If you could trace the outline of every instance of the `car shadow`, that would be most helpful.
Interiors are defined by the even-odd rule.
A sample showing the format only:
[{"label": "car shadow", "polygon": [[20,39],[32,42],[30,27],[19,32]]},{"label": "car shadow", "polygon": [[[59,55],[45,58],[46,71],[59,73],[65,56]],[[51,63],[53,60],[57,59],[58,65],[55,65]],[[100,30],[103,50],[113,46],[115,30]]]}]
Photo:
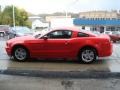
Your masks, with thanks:
[{"label": "car shadow", "polygon": [[[73,60],[72,58],[72,60],[60,59],[28,59],[30,60],[26,60],[25,63],[59,63],[72,64],[85,64],[77,60]],[[95,61],[89,64],[102,64],[106,63],[106,60],[98,60],[96,61]],[[16,62],[17,62],[17,61],[16,60]]]}]

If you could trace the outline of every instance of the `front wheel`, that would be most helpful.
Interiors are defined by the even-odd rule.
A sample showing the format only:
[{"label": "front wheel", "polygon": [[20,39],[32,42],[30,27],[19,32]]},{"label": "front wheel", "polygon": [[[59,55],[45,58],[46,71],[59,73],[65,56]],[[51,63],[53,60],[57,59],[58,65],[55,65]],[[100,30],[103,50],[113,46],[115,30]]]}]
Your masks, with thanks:
[{"label": "front wheel", "polygon": [[27,50],[28,49],[26,49],[23,47],[16,47],[13,51],[13,58],[18,61],[22,61],[20,62],[27,61],[25,60],[29,58],[29,54]]},{"label": "front wheel", "polygon": [[84,63],[91,63],[96,60],[97,57],[96,50],[91,48],[85,48],[81,50],[78,57],[80,58],[78,59]]}]

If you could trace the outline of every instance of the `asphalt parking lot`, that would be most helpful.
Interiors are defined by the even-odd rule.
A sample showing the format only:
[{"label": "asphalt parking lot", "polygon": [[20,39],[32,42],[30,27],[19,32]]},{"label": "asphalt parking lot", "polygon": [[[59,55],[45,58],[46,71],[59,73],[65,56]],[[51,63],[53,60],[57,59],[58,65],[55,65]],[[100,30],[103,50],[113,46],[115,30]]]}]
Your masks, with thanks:
[{"label": "asphalt parking lot", "polygon": [[113,52],[112,56],[100,59],[94,63],[90,64],[84,64],[74,61],[57,60],[41,60],[33,59],[26,62],[19,62],[10,60],[10,59],[7,55],[5,50],[5,46],[6,40],[7,37],[3,38],[4,37],[0,37],[0,70],[4,71],[5,70],[26,70],[24,71],[28,70],[29,72],[29,70],[36,71],[34,70],[43,71],[49,71],[47,72],[51,71],[53,72],[57,71],[58,73],[58,71],[62,72],[66,71],[73,72],[120,72],[120,58],[119,60],[120,56],[119,54],[120,50],[120,43],[117,43],[113,44]]}]

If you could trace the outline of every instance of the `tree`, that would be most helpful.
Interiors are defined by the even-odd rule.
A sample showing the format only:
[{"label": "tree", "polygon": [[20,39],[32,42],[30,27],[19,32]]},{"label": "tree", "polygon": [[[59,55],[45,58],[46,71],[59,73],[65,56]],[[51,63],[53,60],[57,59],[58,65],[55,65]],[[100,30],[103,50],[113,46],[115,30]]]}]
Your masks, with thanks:
[{"label": "tree", "polygon": [[[28,20],[28,16],[27,12],[23,9],[19,9],[16,7],[14,7],[15,17],[15,24],[18,26],[29,26],[30,28],[31,24]],[[2,13],[1,11],[0,20],[0,24],[4,24],[8,25],[13,26],[13,6],[6,6],[4,10],[3,11]]]},{"label": "tree", "polygon": [[1,24],[4,24],[2,25],[7,24],[11,24],[12,22],[12,13],[10,13],[12,8],[8,7],[7,6],[3,12],[1,12],[1,18],[0,20]]},{"label": "tree", "polygon": [[2,24],[1,19],[1,11],[0,14],[0,26]]}]

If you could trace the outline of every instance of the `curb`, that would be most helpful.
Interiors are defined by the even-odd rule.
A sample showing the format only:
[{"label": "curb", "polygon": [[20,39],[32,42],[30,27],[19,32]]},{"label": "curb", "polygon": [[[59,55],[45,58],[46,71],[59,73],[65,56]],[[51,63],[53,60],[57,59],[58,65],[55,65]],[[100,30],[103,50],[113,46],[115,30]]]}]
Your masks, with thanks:
[{"label": "curb", "polygon": [[36,77],[49,78],[82,78],[86,79],[84,78],[89,79],[100,79],[115,78],[120,78],[120,73],[118,72],[108,72],[102,71],[104,72],[100,71],[79,71],[81,72],[77,71],[47,71],[33,70],[20,70],[12,69],[8,69],[6,70],[0,70],[0,74],[11,75],[26,76]]}]

